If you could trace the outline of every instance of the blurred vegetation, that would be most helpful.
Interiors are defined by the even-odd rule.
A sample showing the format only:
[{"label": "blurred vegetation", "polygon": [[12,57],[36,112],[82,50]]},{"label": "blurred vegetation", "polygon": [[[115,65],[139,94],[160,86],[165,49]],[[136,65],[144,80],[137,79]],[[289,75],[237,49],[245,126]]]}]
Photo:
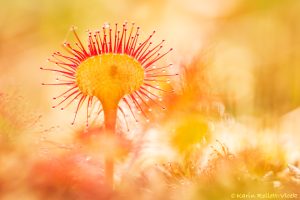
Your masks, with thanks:
[{"label": "blurred vegetation", "polygon": [[[34,0],[1,1],[0,15],[0,199],[26,199],[30,200],[47,199],[92,199],[159,199],[186,199],[190,200],[207,199],[230,199],[232,193],[296,193],[300,199],[299,113],[300,97],[300,23],[300,1],[296,0],[167,0],[141,1],[135,0],[117,1],[93,0],[89,1],[69,0],[40,1]],[[164,38],[175,50],[166,62],[174,64],[173,71],[180,71],[180,77],[170,81],[175,90],[174,94],[165,97],[166,111],[157,113],[156,120],[146,126],[129,123],[131,130],[127,132],[120,130],[120,134],[110,141],[101,141],[101,130],[96,126],[84,131],[79,118],[79,126],[71,127],[69,123],[73,115],[71,111],[52,111],[49,99],[57,93],[57,89],[41,87],[39,83],[50,81],[50,77],[40,72],[39,67],[48,64],[44,61],[53,51],[61,50],[60,44],[67,39],[72,40],[69,36],[69,28],[73,25],[78,26],[78,34],[84,38],[86,29],[99,29],[104,22],[122,22],[127,20],[135,22],[142,27],[142,34],[146,35],[155,29],[160,38]],[[116,168],[116,186],[113,190],[104,184],[101,159],[104,153],[114,153],[118,160]]]},{"label": "blurred vegetation", "polygon": [[299,55],[300,45],[299,41],[300,27],[298,22],[300,5],[298,1],[246,1],[230,16],[219,21],[220,25],[219,29],[217,47],[220,45],[220,51],[215,52],[217,60],[216,60],[218,67],[222,68],[224,73],[218,72],[222,79],[217,81],[222,81],[223,85],[218,83],[215,88],[222,93],[224,93],[226,107],[229,111],[237,116],[243,114],[249,114],[268,117],[273,116],[279,117],[283,114],[288,112],[296,108],[300,105],[300,83],[297,77],[300,72],[299,63]]}]

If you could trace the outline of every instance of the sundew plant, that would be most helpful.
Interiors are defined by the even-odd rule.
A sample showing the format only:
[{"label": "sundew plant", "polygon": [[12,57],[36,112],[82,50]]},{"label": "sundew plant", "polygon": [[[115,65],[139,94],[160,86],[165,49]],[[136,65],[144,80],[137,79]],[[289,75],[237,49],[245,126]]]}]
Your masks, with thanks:
[{"label": "sundew plant", "polygon": [[[147,122],[149,122],[148,114],[152,109],[149,103],[151,102],[157,105],[160,109],[165,110],[165,106],[161,102],[161,92],[169,93],[173,90],[165,90],[156,82],[168,84],[166,77],[171,77],[179,74],[171,74],[167,72],[168,68],[172,66],[172,64],[156,67],[157,62],[170,52],[172,48],[165,52],[161,52],[163,47],[164,40],[157,44],[152,44],[151,39],[155,33],[155,31],[146,39],[140,43],[139,38],[139,31],[140,27],[135,27],[134,22],[130,27],[126,22],[118,29],[117,22],[113,28],[108,24],[104,24],[101,31],[89,32],[87,38],[87,46],[83,45],[76,32],[74,27],[70,30],[74,33],[76,40],[73,46],[68,42],[63,43],[65,54],[58,52],[53,53],[49,61],[55,64],[56,68],[51,68],[41,67],[42,70],[59,73],[58,83],[42,83],[42,85],[63,86],[69,86],[65,92],[53,98],[60,101],[53,108],[61,106],[63,110],[72,103],[75,99],[79,99],[72,124],[74,124],[78,111],[85,101],[87,102],[86,115],[86,126],[88,126],[90,115],[89,110],[98,100],[102,103],[96,112],[100,115],[102,110],[104,114],[104,123],[106,135],[115,134],[116,122],[118,111],[125,117],[124,110],[119,104],[123,101],[132,114],[133,118],[137,121],[137,112],[141,113]],[[112,186],[113,180],[113,158],[107,157],[105,163],[105,171],[107,180]]]}]

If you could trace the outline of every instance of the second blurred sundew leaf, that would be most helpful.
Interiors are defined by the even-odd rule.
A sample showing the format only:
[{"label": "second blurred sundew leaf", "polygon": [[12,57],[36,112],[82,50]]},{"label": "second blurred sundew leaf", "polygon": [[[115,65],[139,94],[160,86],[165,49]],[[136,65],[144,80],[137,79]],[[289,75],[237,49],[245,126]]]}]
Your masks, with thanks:
[{"label": "second blurred sundew leaf", "polygon": [[193,146],[193,145],[200,144],[211,139],[211,134],[208,121],[202,117],[197,115],[195,116],[189,116],[184,119],[183,120],[178,122],[178,124],[175,128],[174,134],[171,138],[171,142],[174,147],[181,152],[187,150]]}]

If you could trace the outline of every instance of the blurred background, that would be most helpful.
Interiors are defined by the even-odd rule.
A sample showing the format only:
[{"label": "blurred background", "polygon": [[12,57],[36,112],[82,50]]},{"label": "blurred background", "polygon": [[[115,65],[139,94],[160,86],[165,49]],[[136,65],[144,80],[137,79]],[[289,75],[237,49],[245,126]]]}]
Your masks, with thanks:
[{"label": "blurred background", "polygon": [[[75,127],[70,125],[75,110],[60,111],[52,108],[52,97],[58,94],[58,88],[41,86],[41,82],[51,82],[53,75],[40,70],[40,66],[52,66],[46,61],[54,51],[62,50],[61,45],[64,41],[69,39],[70,28],[73,24],[78,27],[78,33],[84,41],[86,30],[97,30],[106,22],[134,22],[140,26],[144,37],[156,30],[156,39],[167,39],[167,46],[176,49],[166,58],[168,62],[172,62],[180,73],[180,80],[173,80],[177,102],[166,101],[170,108],[163,120],[154,127],[142,131],[151,134],[146,138],[155,144],[149,151],[145,150],[143,160],[147,155],[151,157],[147,164],[174,158],[178,155],[171,150],[178,147],[178,141],[194,133],[195,127],[206,133],[209,128],[211,141],[219,140],[234,152],[240,152],[245,148],[260,145],[271,161],[279,159],[282,154],[283,160],[275,161],[283,164],[299,162],[300,152],[300,27],[300,0],[184,0],[156,0],[148,1],[132,0],[116,1],[92,0],[88,1],[70,0],[55,1],[13,0],[1,2],[0,13],[0,141],[2,148],[0,155],[0,173],[0,192],[7,193],[3,198],[16,199],[19,193],[24,194],[22,190],[10,196],[18,184],[19,177],[26,177],[32,166],[33,154],[56,152],[42,142],[44,136],[63,143],[74,137],[72,133],[80,129],[84,123],[84,116],[80,118]],[[162,152],[160,144],[170,137],[169,130],[178,129],[178,133],[169,147]],[[8,169],[20,171],[20,160],[24,163],[28,163],[20,174],[6,174]],[[214,106],[218,107],[218,117],[212,117],[213,113]],[[205,112],[199,106],[205,107],[209,101],[209,111]],[[36,199],[32,194],[25,189],[29,199]],[[208,129],[203,119],[210,121]],[[179,142],[180,152],[185,144]],[[189,121],[181,120],[186,116]],[[184,132],[182,137],[180,131]]]}]

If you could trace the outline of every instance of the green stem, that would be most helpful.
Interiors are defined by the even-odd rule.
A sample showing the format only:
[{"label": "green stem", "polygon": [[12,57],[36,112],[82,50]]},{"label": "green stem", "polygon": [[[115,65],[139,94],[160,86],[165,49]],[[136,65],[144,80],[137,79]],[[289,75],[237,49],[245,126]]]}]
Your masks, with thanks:
[{"label": "green stem", "polygon": [[[105,133],[106,133],[108,138],[112,138],[110,137],[115,134],[116,123],[117,111],[117,107],[115,108],[104,108],[104,115]],[[111,186],[113,189],[114,185],[114,178],[113,180],[114,174],[114,159],[111,154],[107,154],[105,158],[105,177],[107,184]]]}]

